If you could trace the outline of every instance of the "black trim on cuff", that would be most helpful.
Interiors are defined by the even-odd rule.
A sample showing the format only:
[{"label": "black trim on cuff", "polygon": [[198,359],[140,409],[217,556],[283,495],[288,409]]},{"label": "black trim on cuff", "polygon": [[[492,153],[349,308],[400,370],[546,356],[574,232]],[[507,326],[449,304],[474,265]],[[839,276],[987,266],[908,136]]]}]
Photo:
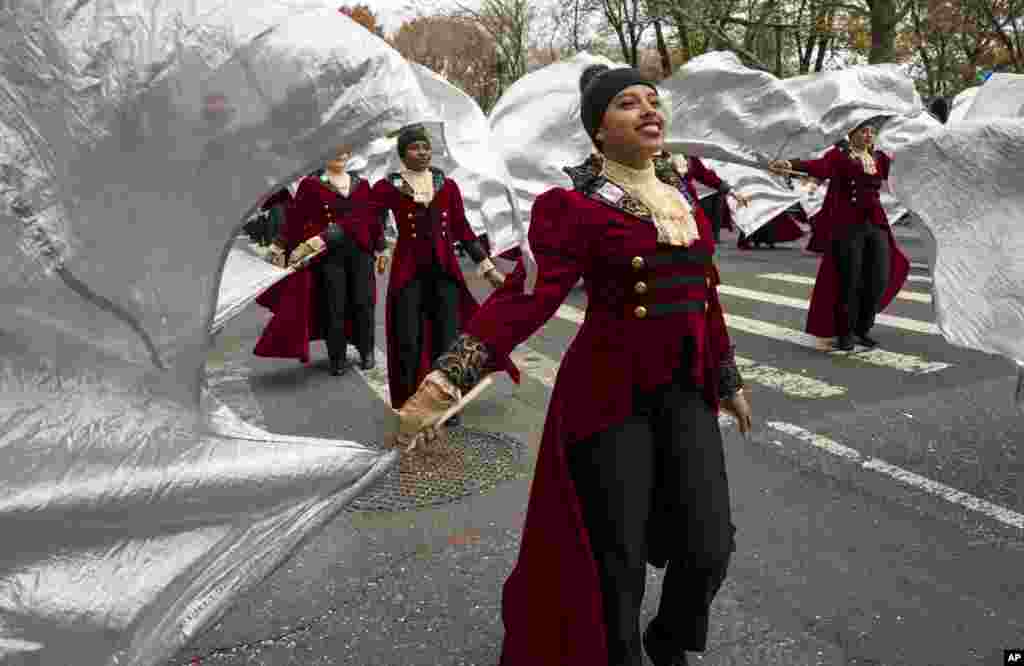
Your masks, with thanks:
[{"label": "black trim on cuff", "polygon": [[433,369],[443,371],[449,381],[465,394],[474,387],[488,370],[494,356],[492,352],[484,342],[468,334],[463,333],[459,335],[455,342],[449,350],[441,355],[434,364]]},{"label": "black trim on cuff", "polygon": [[731,397],[737,393],[744,385],[742,376],[735,362],[734,347],[730,347],[727,353],[721,360],[719,364],[719,376],[718,393],[720,399],[726,399]]},{"label": "black trim on cuff", "polygon": [[487,256],[478,240],[472,240],[470,241],[462,241],[461,245],[474,262],[474,263],[479,264],[487,258]]}]

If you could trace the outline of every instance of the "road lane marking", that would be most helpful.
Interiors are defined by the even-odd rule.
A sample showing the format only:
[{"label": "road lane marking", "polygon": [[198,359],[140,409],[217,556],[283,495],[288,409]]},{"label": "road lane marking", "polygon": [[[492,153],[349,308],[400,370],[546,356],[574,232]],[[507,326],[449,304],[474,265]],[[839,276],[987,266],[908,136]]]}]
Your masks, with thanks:
[{"label": "road lane marking", "polygon": [[[757,275],[759,278],[812,286],[815,284],[815,279],[805,276],[782,273],[765,273]],[[916,302],[930,304],[932,301],[931,295],[926,293],[901,290],[897,293],[896,298]]]},{"label": "road lane marking", "polygon": [[928,361],[916,355],[898,353],[880,349],[874,349],[851,353],[832,350],[824,341],[804,332],[780,326],[763,321],[725,313],[725,320],[728,327],[748,333],[789,343],[815,350],[844,355],[851,359],[883,367],[893,368],[905,372],[924,374],[938,371],[951,367],[949,363]]},{"label": "road lane marking", "polygon": [[[834,386],[820,380],[787,371],[776,367],[760,364],[752,359],[736,355],[737,365],[743,368],[743,378],[779,391],[794,397],[813,399],[827,398],[845,394],[847,391],[845,387]],[[585,315],[584,311],[571,305],[562,305],[556,312],[557,317],[581,325]]]},{"label": "road lane marking", "polygon": [[1024,515],[934,480],[904,469],[880,459],[866,456],[860,452],[821,435],[816,434],[798,426],[782,422],[770,421],[765,423],[770,427],[832,454],[858,464],[863,468],[881,473],[908,485],[987,516],[1009,526],[1024,530]]},{"label": "road lane marking", "polygon": [[[776,294],[727,285],[719,284],[718,289],[721,294],[805,310],[809,309],[809,301]],[[939,328],[934,323],[879,313],[876,317],[876,323],[891,327],[913,332],[937,335],[941,335]]]},{"label": "road lane marking", "polygon": [[907,277],[907,281],[911,282],[932,283],[932,278],[928,276],[908,275]]},{"label": "road lane marking", "polygon": [[926,262],[911,262],[909,267],[918,269],[927,270],[930,268],[929,264]]}]

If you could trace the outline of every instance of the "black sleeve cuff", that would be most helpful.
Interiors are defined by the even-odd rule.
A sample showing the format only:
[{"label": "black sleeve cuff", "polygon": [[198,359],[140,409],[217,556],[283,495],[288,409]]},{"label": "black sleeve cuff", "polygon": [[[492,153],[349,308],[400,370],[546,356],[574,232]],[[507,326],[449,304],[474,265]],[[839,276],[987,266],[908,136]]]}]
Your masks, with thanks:
[{"label": "black sleeve cuff", "polygon": [[461,244],[464,249],[474,262],[478,264],[488,257],[487,256],[478,240],[472,240],[470,241],[463,241]]},{"label": "black sleeve cuff", "polygon": [[734,351],[735,347],[730,347],[730,349],[720,362],[719,367],[719,378],[718,393],[720,399],[726,399],[731,397],[745,385],[735,361]]},{"label": "black sleeve cuff", "polygon": [[458,388],[464,394],[473,388],[488,371],[494,355],[484,342],[470,335],[463,333],[456,340],[450,349],[439,357],[434,364],[433,369],[442,371],[450,382]]}]

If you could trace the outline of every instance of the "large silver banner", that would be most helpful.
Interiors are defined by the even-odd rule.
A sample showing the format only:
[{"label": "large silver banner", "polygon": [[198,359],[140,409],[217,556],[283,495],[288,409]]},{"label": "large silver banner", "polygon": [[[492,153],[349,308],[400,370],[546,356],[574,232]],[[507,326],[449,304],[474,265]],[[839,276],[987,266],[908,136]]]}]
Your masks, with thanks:
[{"label": "large silver banner", "polygon": [[[317,167],[338,142],[361,146],[409,122],[433,119],[414,70],[385,43],[339,13],[334,3],[265,7],[258,3],[207,4],[194,14],[164,8],[142,12],[132,3],[23,2],[0,12],[0,448],[0,531],[9,536],[0,547],[0,657],[4,663],[95,666],[162,663],[225,610],[234,597],[263,577],[396,461],[356,442],[279,435],[246,424],[203,389],[212,328],[221,326],[239,304],[277,278],[276,270],[228,253],[242,223],[267,195]],[[221,273],[235,271],[259,278],[246,285]]]},{"label": "large silver banner", "polygon": [[934,302],[937,322],[945,338],[953,344],[1005,356],[1024,366],[1024,226],[1024,182],[1019,175],[1024,171],[1024,75],[994,74],[985,84],[961,94],[947,125],[941,126],[897,151],[892,179],[897,196],[917,214],[929,232],[936,256],[932,268]]}]

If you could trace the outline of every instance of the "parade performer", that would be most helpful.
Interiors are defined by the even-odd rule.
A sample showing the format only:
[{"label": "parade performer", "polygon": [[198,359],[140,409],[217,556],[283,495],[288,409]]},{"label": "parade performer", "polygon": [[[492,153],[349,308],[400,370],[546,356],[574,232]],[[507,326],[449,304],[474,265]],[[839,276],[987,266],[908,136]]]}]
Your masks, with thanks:
[{"label": "parade performer", "polygon": [[[657,666],[686,664],[685,650],[705,650],[711,603],[723,581],[735,543],[718,413],[720,406],[736,415],[742,432],[748,433],[752,420],[718,298],[712,229],[697,204],[691,175],[682,176],[661,153],[665,121],[655,86],[634,69],[591,65],[580,77],[582,123],[600,153],[567,170],[574,189],[554,188],[538,196],[532,208],[529,240],[537,267],[535,291],[524,293],[527,271],[523,261],[483,306],[399,413],[401,428],[397,443],[419,438],[429,447],[445,430],[425,427],[489,372],[500,369],[512,350],[551,318],[581,276],[588,292],[588,313],[559,368],[543,433],[518,561],[503,590],[503,617],[506,630],[501,666],[642,666],[642,646]],[[666,571],[658,615],[641,635],[638,627],[648,562]]]},{"label": "parade performer", "polygon": [[888,156],[874,148],[875,125],[867,120],[850,132],[848,146],[835,146],[821,158],[813,160],[774,160],[768,167],[775,170],[804,172],[817,179],[830,181],[824,204],[815,229],[826,249],[819,267],[807,319],[806,331],[822,339],[838,336],[837,347],[845,352],[854,349],[854,338],[869,349],[878,345],[877,341],[869,336],[876,314],[885,308],[901,288],[909,271],[909,260],[897,245],[880,199],[880,189],[886,185],[891,162]]},{"label": "parade performer", "polygon": [[307,364],[309,360],[309,341],[326,339],[331,375],[340,376],[350,369],[345,355],[350,337],[359,351],[363,370],[374,368],[374,306],[376,302],[376,282],[373,270],[375,252],[384,250],[383,226],[380,212],[372,205],[370,184],[354,172],[344,171],[352,151],[341,145],[324,170],[303,178],[287,211],[280,244],[271,250],[279,265],[294,265],[324,247],[324,254],[311,260],[310,266],[281,281],[256,300],[275,313],[253,351],[258,356],[298,359]]},{"label": "parade performer", "polygon": [[[479,307],[467,286],[452,244],[457,240],[478,266],[481,273],[494,287],[500,285],[504,279],[482,248],[466,219],[461,192],[456,183],[430,164],[432,156],[430,136],[421,124],[405,127],[398,135],[397,148],[403,167],[374,184],[372,192],[375,205],[392,212],[399,234],[392,255],[386,302],[387,366],[391,402],[394,408],[400,408],[429,370],[430,364],[455,341],[461,324],[467,323]],[[385,271],[388,261],[383,255],[378,263],[378,272]]]},{"label": "parade performer", "polygon": [[[678,154],[670,158],[678,173],[684,177],[688,174],[696,181],[717,192],[713,195],[706,197],[708,204],[704,205],[704,199],[700,202],[703,213],[712,225],[714,241],[718,242],[720,238],[720,232],[723,227],[732,231],[734,227],[731,217],[731,212],[727,204],[727,197],[732,196],[739,207],[746,207],[750,202],[749,196],[738,193],[729,183],[721,179],[714,170],[707,167],[700,158]],[[667,156],[666,152],[661,156]]]},{"label": "parade performer", "polygon": [[799,208],[798,204],[789,210],[784,211],[749,235],[741,231],[737,243],[737,247],[742,250],[758,249],[763,244],[773,249],[775,244],[789,242],[796,240],[803,236],[804,232],[794,217],[802,213],[794,208]]}]

